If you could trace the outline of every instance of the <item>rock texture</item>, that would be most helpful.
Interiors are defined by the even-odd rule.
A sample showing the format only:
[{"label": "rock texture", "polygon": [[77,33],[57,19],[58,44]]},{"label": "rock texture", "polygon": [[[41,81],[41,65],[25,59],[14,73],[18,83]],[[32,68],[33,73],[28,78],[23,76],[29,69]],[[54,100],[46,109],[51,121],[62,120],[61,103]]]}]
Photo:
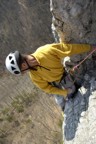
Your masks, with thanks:
[{"label": "rock texture", "polygon": [[[82,75],[81,78],[83,79],[82,86],[78,91],[78,92],[75,97],[75,98],[72,99],[67,101],[66,104],[64,114],[63,131],[64,144],[82,144],[80,143],[89,144],[87,143],[92,144],[96,142],[96,131],[95,127],[96,123],[95,124],[96,118],[95,112],[96,106],[96,71],[96,63],[94,66],[95,68],[93,69],[89,72],[85,71],[84,78]],[[88,67],[89,69],[89,64]]]},{"label": "rock texture", "polygon": [[53,15],[53,25],[52,23],[53,31],[55,28],[55,33],[58,33],[59,37],[60,35],[60,40],[62,41],[74,43],[91,43],[91,44],[96,42],[96,10],[95,12],[96,6],[96,2],[95,0],[89,1],[91,0],[84,0],[86,1],[80,0],[59,0],[61,1],[55,0],[50,0],[50,9]]},{"label": "rock texture", "polygon": [[[87,144],[92,144],[96,143],[96,127],[95,129],[96,121],[96,116],[95,112],[96,106],[96,55],[96,51],[95,54],[90,55],[86,61],[77,69],[75,70],[74,75],[75,78],[78,83],[82,83],[82,85],[79,89],[77,95],[72,99],[67,101],[66,104],[64,113],[63,132],[63,136],[64,144],[82,144],[80,143]],[[82,43],[95,44],[96,42],[96,16],[95,18],[96,13],[95,8],[96,10],[96,4],[95,0],[89,1],[91,0],[84,0],[86,1],[78,0],[50,0],[50,9],[53,15],[53,18],[52,29],[56,42],[60,42],[59,41],[67,43]],[[66,68],[66,70],[68,70],[86,57],[89,53],[86,53],[86,54],[74,56],[69,58],[70,57],[66,57],[63,64]]]}]

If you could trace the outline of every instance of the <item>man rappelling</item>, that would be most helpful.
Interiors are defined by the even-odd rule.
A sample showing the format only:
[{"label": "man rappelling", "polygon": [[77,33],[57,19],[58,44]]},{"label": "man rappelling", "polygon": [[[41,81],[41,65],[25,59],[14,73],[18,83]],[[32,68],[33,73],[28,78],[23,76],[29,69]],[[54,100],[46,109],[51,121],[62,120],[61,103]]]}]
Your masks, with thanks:
[{"label": "man rappelling", "polygon": [[[51,44],[47,44],[38,48],[34,53],[28,55],[26,54],[21,54],[17,51],[13,52],[15,53],[10,53],[6,58],[6,59],[5,63],[8,70],[13,74],[17,75],[22,74],[25,72],[29,71],[30,78],[31,78],[33,83],[38,87],[44,91],[45,92],[54,95],[56,102],[61,108],[64,112],[64,108],[66,100],[70,95],[72,96],[75,92],[76,91],[76,87],[75,83],[68,88],[64,87],[66,73],[63,65],[61,61],[61,60],[67,56],[72,56],[72,55],[84,53],[92,50],[93,47],[91,45],[85,44],[70,44],[58,43],[55,43]],[[67,80],[66,83],[68,82]]]}]

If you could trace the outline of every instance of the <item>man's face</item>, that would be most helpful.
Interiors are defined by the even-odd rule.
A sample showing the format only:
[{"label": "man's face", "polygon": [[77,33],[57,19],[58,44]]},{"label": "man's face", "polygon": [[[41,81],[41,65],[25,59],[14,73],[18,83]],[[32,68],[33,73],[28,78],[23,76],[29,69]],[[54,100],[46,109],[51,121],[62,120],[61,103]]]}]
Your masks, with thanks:
[{"label": "man's face", "polygon": [[27,64],[25,60],[21,65],[21,70],[22,74],[26,72],[29,68],[28,64]]}]

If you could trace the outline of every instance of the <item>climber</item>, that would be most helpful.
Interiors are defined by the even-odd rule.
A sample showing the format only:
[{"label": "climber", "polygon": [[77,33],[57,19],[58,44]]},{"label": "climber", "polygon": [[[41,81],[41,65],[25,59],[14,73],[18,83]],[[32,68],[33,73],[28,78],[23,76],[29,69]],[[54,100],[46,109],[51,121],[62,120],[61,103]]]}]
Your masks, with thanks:
[{"label": "climber", "polygon": [[71,87],[67,87],[63,85],[69,81],[65,81],[66,74],[65,71],[64,67],[61,61],[64,57],[69,56],[76,54],[79,54],[90,51],[92,46],[87,44],[70,44],[58,43],[54,43],[52,44],[47,44],[38,48],[34,53],[30,54],[20,54],[19,51],[15,51],[14,53],[10,53],[6,58],[5,63],[8,70],[13,74],[17,75],[22,74],[28,70],[29,70],[29,73],[30,77],[35,85],[47,93],[54,95],[56,102],[61,108],[63,111],[64,109],[65,103],[67,98],[74,93],[76,89],[75,84],[72,84]]}]

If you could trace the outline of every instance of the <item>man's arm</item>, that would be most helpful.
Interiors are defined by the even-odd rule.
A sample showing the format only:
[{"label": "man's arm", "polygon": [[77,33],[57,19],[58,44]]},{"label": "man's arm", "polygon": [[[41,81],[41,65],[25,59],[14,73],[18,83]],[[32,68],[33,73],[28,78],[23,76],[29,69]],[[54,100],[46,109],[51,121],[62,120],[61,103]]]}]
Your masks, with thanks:
[{"label": "man's arm", "polygon": [[79,54],[90,51],[91,49],[91,45],[87,44],[69,44],[59,43],[55,43],[57,44],[52,44],[51,47],[50,52],[51,50],[51,54],[55,54],[58,58],[62,58],[68,56],[74,55],[75,54]]},{"label": "man's arm", "polygon": [[34,84],[45,92],[51,94],[57,94],[61,96],[64,96],[65,99],[67,95],[70,90],[64,89],[66,90],[60,89],[58,88],[53,86],[46,81],[42,80],[44,79],[38,78],[40,79],[32,79],[32,80]]}]

